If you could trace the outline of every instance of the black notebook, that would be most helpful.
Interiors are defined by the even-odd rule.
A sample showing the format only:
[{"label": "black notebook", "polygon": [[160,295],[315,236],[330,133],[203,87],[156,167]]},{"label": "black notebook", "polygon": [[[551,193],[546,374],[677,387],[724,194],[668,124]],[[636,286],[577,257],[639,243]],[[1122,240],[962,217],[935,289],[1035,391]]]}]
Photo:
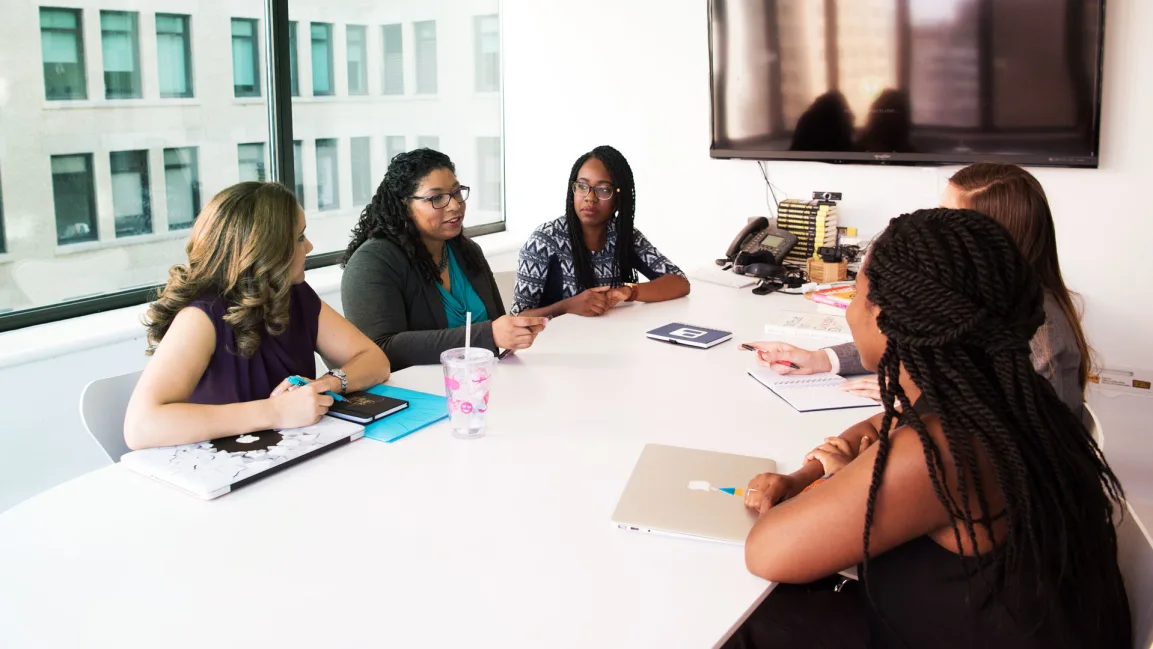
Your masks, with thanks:
[{"label": "black notebook", "polygon": [[335,401],[327,413],[331,416],[358,423],[365,424],[385,417],[408,407],[409,403],[406,401],[361,391],[346,394],[343,401]]}]

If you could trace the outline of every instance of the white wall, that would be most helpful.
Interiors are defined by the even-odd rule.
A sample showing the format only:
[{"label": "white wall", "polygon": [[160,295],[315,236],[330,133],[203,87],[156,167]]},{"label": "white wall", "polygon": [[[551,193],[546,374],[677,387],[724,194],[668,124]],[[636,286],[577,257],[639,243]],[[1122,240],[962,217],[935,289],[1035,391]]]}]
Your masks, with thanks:
[{"label": "white wall", "polygon": [[[766,214],[764,183],[754,162],[709,159],[710,125],[707,12],[704,0],[662,0],[657,8],[651,0],[587,0],[577,11],[565,3],[505,0],[505,87],[507,215],[510,228],[523,233],[543,221],[561,215],[568,170],[577,156],[599,144],[612,144],[628,157],[638,184],[638,227],[682,268],[708,262],[720,255],[747,216]],[[1147,242],[1153,241],[1153,212],[1142,191],[1153,178],[1153,90],[1140,73],[1140,61],[1153,60],[1153,40],[1139,38],[1153,28],[1153,3],[1146,0],[1112,0],[1108,3],[1101,168],[1096,170],[1036,169],[1054,208],[1065,279],[1086,300],[1086,326],[1100,359],[1110,364],[1153,367],[1153,343],[1133,331],[1153,321],[1153,303],[1129,296],[1135,281],[1146,277]],[[792,197],[806,197],[814,190],[843,191],[842,219],[865,234],[877,233],[890,218],[915,208],[934,206],[952,168],[910,168],[770,162],[769,178]]]}]

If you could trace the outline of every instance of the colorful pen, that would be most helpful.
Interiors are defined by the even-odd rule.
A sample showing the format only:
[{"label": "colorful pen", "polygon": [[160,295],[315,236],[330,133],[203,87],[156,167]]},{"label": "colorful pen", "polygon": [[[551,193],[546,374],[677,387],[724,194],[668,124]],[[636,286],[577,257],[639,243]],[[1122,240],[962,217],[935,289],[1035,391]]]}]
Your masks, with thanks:
[{"label": "colorful pen", "polygon": [[[302,378],[296,375],[288,377],[290,383],[296,386],[301,387],[309,385],[309,382]],[[345,401],[344,397],[331,391],[326,391],[323,393],[331,397],[336,401]]]}]

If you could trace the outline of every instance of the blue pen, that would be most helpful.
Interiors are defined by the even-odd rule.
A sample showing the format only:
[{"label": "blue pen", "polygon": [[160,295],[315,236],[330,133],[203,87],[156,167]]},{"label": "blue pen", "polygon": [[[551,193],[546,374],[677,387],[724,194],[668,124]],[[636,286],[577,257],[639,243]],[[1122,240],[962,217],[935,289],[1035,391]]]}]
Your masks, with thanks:
[{"label": "blue pen", "polygon": [[[296,375],[288,377],[289,382],[296,386],[301,387],[309,385],[309,382]],[[344,397],[331,391],[326,391],[323,393],[331,397],[336,401],[345,401]]]}]

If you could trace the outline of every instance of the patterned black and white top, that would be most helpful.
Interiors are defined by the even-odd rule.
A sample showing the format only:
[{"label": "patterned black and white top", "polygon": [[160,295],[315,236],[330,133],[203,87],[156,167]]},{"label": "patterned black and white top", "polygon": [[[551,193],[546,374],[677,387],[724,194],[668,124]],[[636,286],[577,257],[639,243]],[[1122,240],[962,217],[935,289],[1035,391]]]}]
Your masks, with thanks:
[{"label": "patterned black and white top", "polygon": [[[565,216],[538,226],[523,247],[519,256],[516,282],[511,313],[515,315],[523,311],[548,306],[579,293],[569,232]],[[634,254],[633,267],[650,281],[666,274],[685,275],[682,271],[656,249],[639,230],[634,229]],[[590,258],[597,286],[611,285],[615,277],[611,274],[617,241],[616,218],[609,221],[607,243],[603,250],[591,253]]]}]

